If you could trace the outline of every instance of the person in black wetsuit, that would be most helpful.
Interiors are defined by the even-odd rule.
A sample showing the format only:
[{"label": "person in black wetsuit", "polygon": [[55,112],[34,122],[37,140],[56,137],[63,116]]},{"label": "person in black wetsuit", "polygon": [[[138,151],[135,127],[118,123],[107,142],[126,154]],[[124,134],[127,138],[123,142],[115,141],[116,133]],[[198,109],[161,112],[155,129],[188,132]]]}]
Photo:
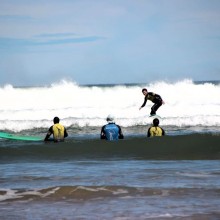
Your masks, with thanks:
[{"label": "person in black wetsuit", "polygon": [[115,125],[114,118],[112,115],[109,115],[106,120],[107,120],[108,124],[104,125],[101,129],[100,139],[104,139],[110,141],[121,139],[124,139],[124,135],[123,134],[120,126],[116,124]]},{"label": "person in black wetsuit", "polygon": [[164,104],[165,104],[160,95],[156,94],[152,92],[148,92],[146,88],[145,88],[141,90],[143,91],[142,92],[145,97],[144,99],[144,103],[142,105],[139,109],[139,110],[145,106],[147,102],[147,100],[149,100],[153,102],[154,104],[151,108],[151,110],[150,115],[152,116],[156,114],[156,112],[161,105]]}]

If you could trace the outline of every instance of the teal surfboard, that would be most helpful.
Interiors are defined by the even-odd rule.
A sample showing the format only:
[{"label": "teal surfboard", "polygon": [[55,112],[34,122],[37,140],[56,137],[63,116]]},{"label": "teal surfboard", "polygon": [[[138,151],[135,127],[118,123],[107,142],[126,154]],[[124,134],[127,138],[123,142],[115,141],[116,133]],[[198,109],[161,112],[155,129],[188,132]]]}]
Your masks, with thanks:
[{"label": "teal surfboard", "polygon": [[30,141],[43,141],[43,138],[39,137],[29,136],[21,136],[8,133],[2,132],[0,132],[0,138],[10,139],[15,140]]}]

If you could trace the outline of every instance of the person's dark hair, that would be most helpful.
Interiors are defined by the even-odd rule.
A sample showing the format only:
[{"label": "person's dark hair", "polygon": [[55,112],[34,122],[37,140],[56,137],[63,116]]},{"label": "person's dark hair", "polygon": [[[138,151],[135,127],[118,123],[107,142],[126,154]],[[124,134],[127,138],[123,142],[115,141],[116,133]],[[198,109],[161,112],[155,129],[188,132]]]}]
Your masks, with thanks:
[{"label": "person's dark hair", "polygon": [[59,123],[60,119],[58,117],[54,117],[53,122],[55,123],[53,124]]},{"label": "person's dark hair", "polygon": [[148,89],[144,88],[142,90],[142,94],[145,90],[147,93],[147,90]]},{"label": "person's dark hair", "polygon": [[156,118],[153,120],[153,124],[154,126],[158,126],[159,124],[159,120],[160,119]]}]

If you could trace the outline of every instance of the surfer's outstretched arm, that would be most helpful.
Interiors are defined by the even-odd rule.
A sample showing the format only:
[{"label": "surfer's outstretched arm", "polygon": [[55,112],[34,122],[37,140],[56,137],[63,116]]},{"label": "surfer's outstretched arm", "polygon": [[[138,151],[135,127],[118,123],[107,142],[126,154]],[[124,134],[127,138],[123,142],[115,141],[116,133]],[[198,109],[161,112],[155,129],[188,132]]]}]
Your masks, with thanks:
[{"label": "surfer's outstretched arm", "polygon": [[144,100],[144,102],[140,108],[138,109],[141,110],[141,108],[142,108],[146,105],[147,101],[146,97]]}]

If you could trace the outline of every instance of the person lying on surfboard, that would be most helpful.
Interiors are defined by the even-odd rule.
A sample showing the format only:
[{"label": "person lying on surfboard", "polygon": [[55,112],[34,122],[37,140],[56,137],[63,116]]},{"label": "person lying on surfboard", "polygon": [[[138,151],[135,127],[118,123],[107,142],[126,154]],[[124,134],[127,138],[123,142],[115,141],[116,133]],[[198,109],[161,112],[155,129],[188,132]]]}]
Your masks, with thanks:
[{"label": "person lying on surfboard", "polygon": [[143,95],[145,96],[144,101],[144,102],[140,108],[139,109],[139,110],[145,106],[147,102],[147,100],[149,100],[153,102],[154,104],[151,108],[150,116],[152,116],[156,114],[156,112],[161,105],[164,104],[165,104],[160,95],[156,94],[152,92],[148,92],[146,88],[143,88],[142,91]]},{"label": "person lying on surfboard", "polygon": [[49,137],[50,137],[52,133],[53,135],[53,141],[55,142],[64,141],[64,138],[68,136],[68,134],[65,127],[59,123],[60,121],[61,120],[57,117],[54,117],[53,121],[54,123],[54,125],[50,127],[48,131],[44,140],[45,141],[49,141]]}]

